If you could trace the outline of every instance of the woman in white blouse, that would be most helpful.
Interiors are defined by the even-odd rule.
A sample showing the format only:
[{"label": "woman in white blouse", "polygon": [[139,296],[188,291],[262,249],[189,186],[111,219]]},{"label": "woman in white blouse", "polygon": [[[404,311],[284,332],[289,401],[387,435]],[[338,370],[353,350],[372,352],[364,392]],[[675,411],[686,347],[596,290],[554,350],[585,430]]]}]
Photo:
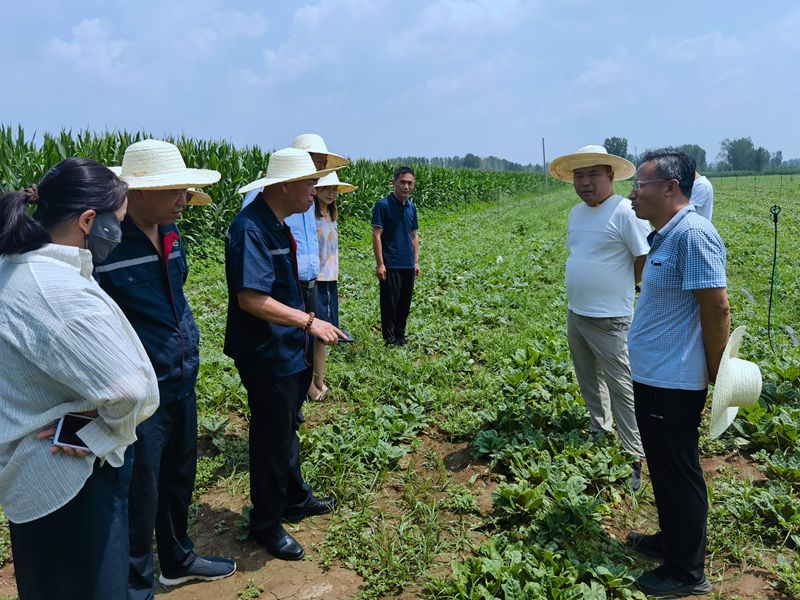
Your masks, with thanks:
[{"label": "woman in white blouse", "polygon": [[[127,498],[130,470],[123,460],[126,447],[135,440],[135,426],[153,413],[158,405],[157,381],[148,357],[123,313],[92,279],[93,263],[102,261],[122,236],[119,224],[125,213],[127,186],[106,167],[92,160],[69,158],[49,170],[38,185],[0,197],[0,362],[0,504],[10,521],[13,558],[20,600],[121,600],[127,596],[128,560]],[[87,451],[52,445],[53,424],[67,413],[83,413],[94,418],[76,433]],[[32,219],[28,214],[27,205],[37,206]]]}]

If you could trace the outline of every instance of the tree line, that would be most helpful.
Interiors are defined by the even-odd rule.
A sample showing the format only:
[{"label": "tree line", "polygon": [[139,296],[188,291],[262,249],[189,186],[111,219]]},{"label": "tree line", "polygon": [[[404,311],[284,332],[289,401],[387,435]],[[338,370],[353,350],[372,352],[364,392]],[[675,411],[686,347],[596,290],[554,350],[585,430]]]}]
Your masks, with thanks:
[{"label": "tree line", "polygon": [[[735,171],[754,172],[793,172],[800,171],[800,158],[784,160],[781,149],[771,153],[762,146],[756,147],[750,137],[726,138],[721,142],[721,150],[714,161],[708,162],[706,150],[697,144],[685,144],[674,147],[695,159],[698,171],[722,173]],[[542,164],[529,163],[525,165],[494,156],[482,157],[470,152],[463,156],[441,157],[427,157],[415,156],[397,157],[389,160],[395,164],[407,164],[426,165],[460,169],[477,169],[491,171],[507,171],[543,173]],[[636,165],[644,154],[629,153],[628,140],[623,137],[610,137],[605,139],[603,145],[609,153],[626,158]]]},{"label": "tree line", "polygon": [[430,158],[417,156],[397,157],[389,160],[397,164],[420,164],[450,168],[478,169],[492,171],[506,171],[523,172],[542,173],[544,168],[539,164],[530,164],[524,165],[494,156],[482,157],[469,152],[465,156],[435,157]]},{"label": "tree line", "polygon": [[[756,147],[750,137],[733,138],[726,138],[720,143],[721,151],[717,156],[715,162],[707,162],[706,151],[701,147],[695,144],[686,144],[674,147],[679,151],[683,151],[694,159],[700,172],[713,171],[717,172],[738,171],[760,172],[769,171],[793,171],[800,170],[800,159],[784,160],[781,149],[771,154],[764,146]],[[642,155],[637,156],[628,152],[628,142],[626,138],[620,137],[605,138],[604,146],[609,153],[626,158],[637,164]]]}]

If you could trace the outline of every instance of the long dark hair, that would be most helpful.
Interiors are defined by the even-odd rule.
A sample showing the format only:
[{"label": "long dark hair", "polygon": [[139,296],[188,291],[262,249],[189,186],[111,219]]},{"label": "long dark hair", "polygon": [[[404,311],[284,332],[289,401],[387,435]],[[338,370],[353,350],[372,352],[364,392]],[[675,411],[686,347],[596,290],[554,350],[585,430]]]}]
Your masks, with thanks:
[{"label": "long dark hair", "polygon": [[[95,161],[82,158],[69,158],[62,161],[46,172],[39,183],[30,186],[23,191],[8,193],[0,197],[0,255],[23,253],[38,249],[51,241],[50,233],[56,226],[73,218],[90,209],[100,212],[116,211],[123,205],[127,192],[127,185],[105,166]],[[32,219],[28,214],[26,204],[33,204],[37,207]]]},{"label": "long dark hair", "polygon": [[[335,201],[328,205],[327,204],[327,208],[331,221],[336,221],[338,212],[336,201]],[[317,195],[314,196],[315,209],[315,213],[317,217],[322,217],[321,207],[322,203],[319,199]]]}]

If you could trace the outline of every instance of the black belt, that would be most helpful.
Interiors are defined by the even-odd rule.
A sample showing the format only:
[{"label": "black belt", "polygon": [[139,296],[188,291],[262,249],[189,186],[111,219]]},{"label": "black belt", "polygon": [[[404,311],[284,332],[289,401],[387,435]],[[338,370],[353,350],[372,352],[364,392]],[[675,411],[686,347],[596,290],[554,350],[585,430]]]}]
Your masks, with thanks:
[{"label": "black belt", "polygon": [[317,282],[316,278],[306,281],[300,281],[300,285],[305,288],[310,290],[314,288],[315,287]]}]

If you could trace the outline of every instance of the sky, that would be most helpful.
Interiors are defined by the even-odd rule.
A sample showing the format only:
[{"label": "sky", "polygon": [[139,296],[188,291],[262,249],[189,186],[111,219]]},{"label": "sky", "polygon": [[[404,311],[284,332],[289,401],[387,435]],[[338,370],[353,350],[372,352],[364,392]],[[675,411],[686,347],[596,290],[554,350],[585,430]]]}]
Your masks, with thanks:
[{"label": "sky", "polygon": [[296,134],[321,133],[331,151],[357,158],[380,159],[399,156],[493,155],[522,163],[542,163],[542,137],[549,159],[612,136],[627,137],[630,151],[688,143],[700,144],[713,162],[724,138],[751,137],[755,145],[782,151],[784,159],[800,157],[800,5],[796,0],[672,2],[553,0],[175,0],[0,0],[0,124],[23,125],[27,134],[71,130],[145,130],[154,135],[179,134],[274,149],[289,146]]}]

